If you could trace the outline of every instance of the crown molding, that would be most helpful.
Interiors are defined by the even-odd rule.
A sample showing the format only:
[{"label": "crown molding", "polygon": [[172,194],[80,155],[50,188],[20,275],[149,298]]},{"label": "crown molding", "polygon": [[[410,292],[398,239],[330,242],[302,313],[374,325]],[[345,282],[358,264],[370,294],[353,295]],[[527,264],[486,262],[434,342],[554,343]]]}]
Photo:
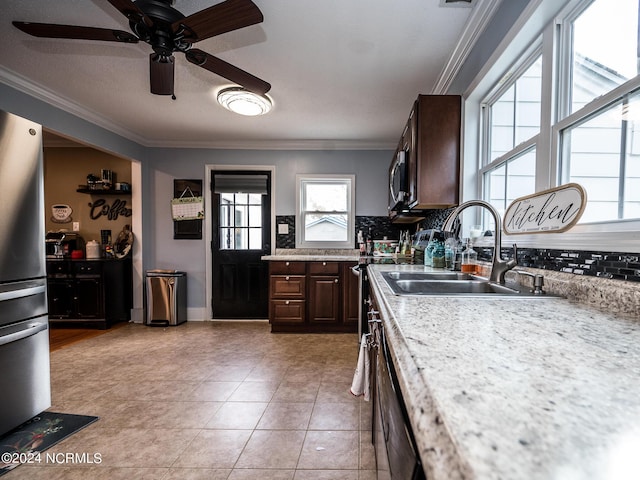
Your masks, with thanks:
[{"label": "crown molding", "polygon": [[461,68],[478,39],[497,10],[502,0],[485,0],[477,3],[473,9],[462,33],[461,37],[438,78],[431,93],[434,94],[446,94],[451,84]]},{"label": "crown molding", "polygon": [[308,140],[261,140],[249,141],[245,140],[233,141],[225,140],[200,142],[188,141],[190,142],[174,141],[150,142],[144,145],[151,147],[164,148],[190,148],[240,150],[304,150],[329,151],[331,150],[390,151],[396,150],[397,142],[388,142],[384,141],[378,142],[362,141],[340,140],[320,140],[310,139]]}]

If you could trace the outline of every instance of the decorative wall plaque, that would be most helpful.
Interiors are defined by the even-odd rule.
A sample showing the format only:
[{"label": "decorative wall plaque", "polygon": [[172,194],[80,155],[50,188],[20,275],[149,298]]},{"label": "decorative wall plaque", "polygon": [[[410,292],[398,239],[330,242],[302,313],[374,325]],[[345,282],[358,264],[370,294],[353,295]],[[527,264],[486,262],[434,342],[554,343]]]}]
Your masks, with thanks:
[{"label": "decorative wall plaque", "polygon": [[51,206],[52,214],[51,221],[55,223],[71,223],[72,219],[71,215],[73,211],[69,205],[63,204],[56,204]]},{"label": "decorative wall plaque", "polygon": [[503,230],[507,234],[558,233],[566,231],[578,222],[586,206],[586,192],[581,185],[574,183],[570,183],[526,196],[515,199],[506,210],[503,223]]}]

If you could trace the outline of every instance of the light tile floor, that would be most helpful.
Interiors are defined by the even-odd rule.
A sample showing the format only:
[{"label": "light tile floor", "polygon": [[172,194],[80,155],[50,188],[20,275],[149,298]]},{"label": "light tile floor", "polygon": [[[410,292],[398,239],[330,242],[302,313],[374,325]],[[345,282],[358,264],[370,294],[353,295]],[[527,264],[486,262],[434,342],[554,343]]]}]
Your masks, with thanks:
[{"label": "light tile floor", "polygon": [[51,356],[53,411],[100,416],[100,420],[50,449],[50,453],[100,454],[101,463],[23,465],[6,475],[5,479],[54,480],[96,479],[189,480],[371,480],[376,478],[374,452],[370,440],[371,404],[349,394],[358,352],[356,334],[271,334],[267,322],[238,322],[190,322],[175,327],[161,328],[132,324],[53,352]]}]

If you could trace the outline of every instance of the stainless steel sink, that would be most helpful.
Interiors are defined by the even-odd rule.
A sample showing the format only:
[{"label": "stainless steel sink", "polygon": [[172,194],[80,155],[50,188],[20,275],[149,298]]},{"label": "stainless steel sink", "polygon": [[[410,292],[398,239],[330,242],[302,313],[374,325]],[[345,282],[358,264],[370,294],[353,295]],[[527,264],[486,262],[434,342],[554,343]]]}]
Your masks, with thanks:
[{"label": "stainless steel sink", "polygon": [[449,271],[447,272],[384,272],[383,275],[384,276],[395,281],[406,280],[436,280],[440,281],[445,280],[455,281],[466,280],[480,280],[483,278],[467,273]]},{"label": "stainless steel sink", "polygon": [[446,296],[487,297],[512,297],[553,298],[553,295],[544,295],[536,294],[516,283],[509,283],[505,285],[501,285],[478,276],[457,272],[381,272],[385,281],[396,295]]}]

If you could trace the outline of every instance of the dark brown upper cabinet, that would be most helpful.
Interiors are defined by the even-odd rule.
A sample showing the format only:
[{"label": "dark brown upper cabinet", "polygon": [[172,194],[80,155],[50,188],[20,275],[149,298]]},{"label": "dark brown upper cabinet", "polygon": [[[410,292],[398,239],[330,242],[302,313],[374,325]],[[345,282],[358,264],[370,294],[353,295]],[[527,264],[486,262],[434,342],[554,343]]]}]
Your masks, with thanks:
[{"label": "dark brown upper cabinet", "polygon": [[[461,129],[461,97],[456,95],[419,95],[414,104],[390,167],[390,174],[400,155],[404,157],[406,165],[404,173],[405,193],[402,205],[390,201],[389,212],[392,221],[409,223],[418,221],[423,218],[419,214],[425,210],[447,208],[459,204],[460,151]],[[393,182],[390,177],[390,190]]]}]

